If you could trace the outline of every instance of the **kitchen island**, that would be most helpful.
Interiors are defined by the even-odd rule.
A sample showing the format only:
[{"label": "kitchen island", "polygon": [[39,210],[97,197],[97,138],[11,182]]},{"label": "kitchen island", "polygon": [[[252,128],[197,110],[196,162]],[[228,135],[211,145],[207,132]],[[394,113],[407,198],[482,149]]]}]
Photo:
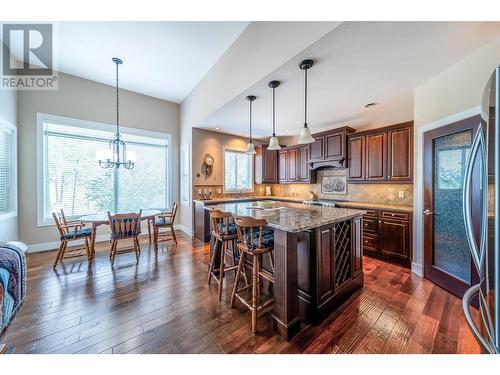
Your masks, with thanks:
[{"label": "kitchen island", "polygon": [[[332,313],[363,286],[362,255],[362,216],[366,211],[352,209],[315,206],[296,203],[272,201],[236,202],[207,206],[206,210],[217,209],[237,215],[248,216],[258,219],[265,219],[270,227],[274,229],[274,269],[275,283],[270,288],[274,296],[274,305],[272,315],[274,329],[285,339],[289,339],[301,330],[301,321],[316,323]],[[263,259],[263,268],[271,267]],[[213,250],[213,242],[211,242],[211,253]]]}]

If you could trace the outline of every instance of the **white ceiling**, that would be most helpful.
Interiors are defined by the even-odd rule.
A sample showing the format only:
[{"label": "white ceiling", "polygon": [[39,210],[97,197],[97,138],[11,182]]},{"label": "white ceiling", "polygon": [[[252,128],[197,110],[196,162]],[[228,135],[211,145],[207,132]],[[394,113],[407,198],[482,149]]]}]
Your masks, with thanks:
[{"label": "white ceiling", "polygon": [[[413,119],[413,89],[500,34],[500,23],[486,22],[345,22],[307,49],[293,60],[284,65],[201,122],[197,127],[212,129],[218,127],[224,132],[240,135],[248,135],[248,104],[245,99],[245,95],[254,94],[259,98],[254,102],[254,133],[256,137],[268,137],[271,132],[271,89],[267,87],[267,82],[272,79],[280,80],[283,84],[276,90],[278,134],[292,135],[298,132],[303,123],[303,73],[297,66],[303,58],[311,58],[316,62],[309,72],[309,125],[313,131],[347,125],[358,129],[392,124]],[[363,106],[371,101],[380,104],[368,110]]]},{"label": "white ceiling", "polygon": [[[120,88],[178,103],[182,101],[248,25],[248,22],[60,22],[55,24],[55,42],[56,62],[59,71],[80,77],[111,85],[115,85],[115,68],[111,58],[117,56],[125,62],[120,68]],[[11,49],[15,57],[19,59],[20,48],[15,46]]]}]

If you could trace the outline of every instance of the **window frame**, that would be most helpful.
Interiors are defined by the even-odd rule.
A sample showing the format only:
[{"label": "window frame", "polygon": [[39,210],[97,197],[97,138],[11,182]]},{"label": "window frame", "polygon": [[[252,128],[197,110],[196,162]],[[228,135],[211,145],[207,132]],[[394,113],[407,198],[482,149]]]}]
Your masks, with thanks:
[{"label": "window frame", "polygon": [[17,217],[18,213],[17,179],[17,127],[13,124],[2,118],[0,118],[0,131],[4,131],[10,133],[11,139],[9,162],[10,167],[9,170],[9,207],[8,211],[0,214],[0,221],[4,221],[14,217]]},{"label": "window frame", "polygon": [[[67,126],[114,132],[116,125],[61,116],[37,112],[36,117],[37,147],[36,159],[37,167],[37,226],[42,227],[55,225],[51,217],[47,218],[44,217],[46,189],[44,178],[45,174],[45,166],[44,159],[46,152],[46,143],[44,139],[44,122],[51,121]],[[165,165],[166,171],[166,209],[172,208],[173,191],[172,146],[172,134],[141,129],[124,126],[120,125],[120,132],[126,134],[165,139],[167,143],[166,161]],[[77,219],[83,215],[67,216],[71,219]],[[96,159],[96,167],[100,167],[99,166]]]},{"label": "window frame", "polygon": [[237,193],[241,190],[239,188],[234,190],[230,189],[226,189],[225,176],[225,161],[226,151],[239,152],[251,157],[250,158],[251,162],[250,173],[250,182],[251,180],[250,189],[246,192],[254,192],[254,159],[253,155],[248,155],[245,153],[246,149],[237,147],[227,146],[223,146],[222,161],[222,177],[223,193],[233,194]]}]

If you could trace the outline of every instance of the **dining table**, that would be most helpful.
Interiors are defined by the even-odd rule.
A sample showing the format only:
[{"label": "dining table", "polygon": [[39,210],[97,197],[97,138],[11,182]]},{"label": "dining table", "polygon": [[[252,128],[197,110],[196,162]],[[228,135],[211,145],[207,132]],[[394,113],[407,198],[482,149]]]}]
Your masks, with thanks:
[{"label": "dining table", "polygon": [[[98,227],[102,225],[109,225],[108,213],[96,213],[82,216],[78,219],[81,221],[92,224],[91,249],[92,259],[94,258],[95,252],[95,248],[96,232]],[[147,210],[142,210],[141,221],[147,220],[148,232],[148,239],[151,244],[151,226],[153,221],[156,216],[163,212],[162,210],[154,209],[145,209]],[[125,213],[138,213],[138,211],[128,211]],[[121,211],[116,213],[122,213]]]}]

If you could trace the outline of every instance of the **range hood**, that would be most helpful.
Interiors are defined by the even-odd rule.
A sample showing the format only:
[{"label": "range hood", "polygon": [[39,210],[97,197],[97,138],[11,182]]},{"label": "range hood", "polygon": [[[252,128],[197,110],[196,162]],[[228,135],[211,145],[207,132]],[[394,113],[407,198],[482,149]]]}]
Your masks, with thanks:
[{"label": "range hood", "polygon": [[316,170],[328,168],[344,169],[347,168],[346,158],[340,158],[342,159],[334,160],[311,160],[307,161],[309,170]]}]

